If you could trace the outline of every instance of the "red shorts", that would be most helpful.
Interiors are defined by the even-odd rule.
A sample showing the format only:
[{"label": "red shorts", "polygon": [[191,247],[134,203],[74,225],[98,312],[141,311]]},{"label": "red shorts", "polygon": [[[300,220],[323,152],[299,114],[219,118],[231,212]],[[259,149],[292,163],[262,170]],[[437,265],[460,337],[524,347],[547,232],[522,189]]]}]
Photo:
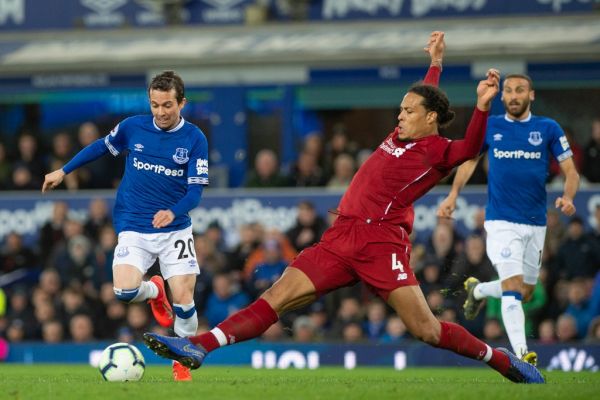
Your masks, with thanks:
[{"label": "red shorts", "polygon": [[386,300],[391,292],[399,287],[419,284],[409,264],[411,246],[406,232],[397,225],[374,222],[368,223],[359,219],[340,216],[331,228],[325,232],[320,242],[302,251],[290,265],[304,272],[314,285],[319,296],[341,287],[350,286],[362,280],[375,294]]}]

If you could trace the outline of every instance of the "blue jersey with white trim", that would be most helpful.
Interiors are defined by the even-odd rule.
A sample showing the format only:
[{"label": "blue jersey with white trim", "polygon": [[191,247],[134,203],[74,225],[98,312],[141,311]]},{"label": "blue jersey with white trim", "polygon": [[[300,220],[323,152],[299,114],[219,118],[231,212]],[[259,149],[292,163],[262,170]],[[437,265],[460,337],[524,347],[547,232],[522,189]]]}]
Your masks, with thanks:
[{"label": "blue jersey with white trim", "polygon": [[191,225],[190,217],[186,214],[178,217],[166,227],[157,229],[152,226],[153,216],[160,210],[170,209],[186,195],[188,185],[208,185],[208,147],[206,137],[198,127],[182,119],[176,127],[168,131],[162,130],[156,126],[151,115],[129,117],[121,122],[105,137],[104,141],[111,154],[116,155],[122,152],[127,152],[125,170],[122,181],[118,189],[113,215],[116,232],[131,231],[146,233],[168,232],[183,229]]},{"label": "blue jersey with white trim", "polygon": [[489,164],[488,181],[488,202],[486,210],[486,220],[500,220],[529,225],[546,226],[547,195],[545,186],[549,171],[550,154],[560,162],[572,156],[571,149],[564,133],[558,123],[549,118],[531,115],[523,121],[514,121],[503,115],[489,117],[486,136],[482,151],[487,151]]}]

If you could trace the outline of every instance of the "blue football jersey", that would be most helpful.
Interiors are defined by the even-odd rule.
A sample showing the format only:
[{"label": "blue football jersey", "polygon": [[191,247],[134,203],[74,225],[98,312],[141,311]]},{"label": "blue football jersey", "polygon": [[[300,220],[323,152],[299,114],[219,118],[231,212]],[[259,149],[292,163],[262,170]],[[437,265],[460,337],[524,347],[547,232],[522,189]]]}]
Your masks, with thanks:
[{"label": "blue football jersey", "polygon": [[541,226],[546,226],[547,195],[545,186],[549,172],[550,154],[560,162],[572,156],[569,144],[561,127],[552,119],[530,115],[525,121],[514,121],[503,115],[489,117],[483,151],[487,151],[489,163],[488,182],[488,202],[486,210],[486,220],[502,220],[516,223]]},{"label": "blue football jersey", "polygon": [[115,156],[122,152],[127,152],[125,170],[122,181],[118,189],[113,214],[115,231],[132,231],[144,233],[165,232],[184,229],[192,224],[188,214],[177,217],[168,227],[157,229],[152,226],[153,216],[160,210],[170,209],[184,197],[187,191],[188,185],[208,185],[208,147],[206,137],[198,127],[182,119],[176,127],[168,131],[163,131],[155,125],[152,115],[141,115],[128,118],[119,123],[105,138],[104,142],[111,153]]}]

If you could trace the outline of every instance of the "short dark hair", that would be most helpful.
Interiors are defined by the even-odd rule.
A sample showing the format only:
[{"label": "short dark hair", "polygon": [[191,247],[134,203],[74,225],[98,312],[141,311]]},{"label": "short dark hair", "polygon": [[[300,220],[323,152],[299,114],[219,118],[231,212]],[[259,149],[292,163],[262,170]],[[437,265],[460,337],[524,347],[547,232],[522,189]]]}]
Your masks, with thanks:
[{"label": "short dark hair", "polygon": [[508,80],[506,79],[514,78],[523,79],[527,81],[529,85],[529,89],[532,90],[534,90],[533,82],[531,78],[528,75],[515,73],[513,74],[509,74],[504,77],[504,81]]},{"label": "short dark hair", "polygon": [[442,128],[449,126],[455,117],[455,112],[450,109],[449,101],[447,95],[437,87],[420,83],[417,83],[408,90],[409,93],[414,93],[424,98],[422,104],[428,112],[432,111],[437,113],[437,125]]},{"label": "short dark hair", "polygon": [[175,90],[176,99],[178,103],[182,102],[185,96],[185,91],[184,84],[182,78],[173,71],[167,70],[153,77],[148,89],[148,94],[152,90],[156,90],[160,91],[167,92],[173,89]]}]

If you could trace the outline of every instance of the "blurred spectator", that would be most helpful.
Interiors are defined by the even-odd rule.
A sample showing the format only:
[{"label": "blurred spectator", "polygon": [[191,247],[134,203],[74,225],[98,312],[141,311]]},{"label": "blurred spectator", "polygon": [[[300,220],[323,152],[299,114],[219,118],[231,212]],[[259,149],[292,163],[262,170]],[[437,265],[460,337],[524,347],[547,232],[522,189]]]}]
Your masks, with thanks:
[{"label": "blurred spectator", "polygon": [[93,325],[92,320],[89,315],[83,314],[77,314],[70,319],[69,324],[69,330],[70,336],[72,341],[76,343],[85,343],[90,342],[95,340],[93,333]]},{"label": "blurred spectator", "polygon": [[24,132],[18,137],[17,146],[17,157],[15,161],[16,165],[23,166],[35,179],[35,183],[39,182],[37,189],[41,188],[41,177],[43,177],[46,172],[46,164],[40,154],[38,140],[34,135],[28,132]]},{"label": "blurred spectator", "polygon": [[213,291],[207,301],[204,316],[208,321],[211,328],[212,328],[232,314],[247,306],[250,302],[250,298],[243,292],[233,287],[230,276],[225,273],[219,273],[214,276],[212,285]]},{"label": "blurred spectator", "polygon": [[380,340],[381,343],[391,343],[396,344],[401,342],[406,339],[407,333],[407,329],[404,323],[400,317],[396,315],[393,315],[388,318],[386,325],[385,331],[381,337]]},{"label": "blurred spectator", "polygon": [[263,243],[264,257],[264,261],[257,265],[250,279],[251,292],[257,296],[272,285],[283,273],[287,265],[287,261],[282,258],[282,256],[279,242],[275,239],[269,239]]},{"label": "blurred spectator", "polygon": [[434,255],[440,268],[440,281],[444,282],[451,271],[454,263],[458,255],[457,251],[455,250],[457,245],[454,229],[452,225],[444,220],[441,220],[436,226],[431,236],[431,249],[428,251]]},{"label": "blurred spectator", "polygon": [[244,279],[249,280],[254,272],[257,265],[265,261],[265,251],[264,244],[270,240],[276,240],[279,244],[282,258],[289,264],[294,259],[298,253],[292,245],[286,236],[276,229],[272,229],[264,233],[263,241],[260,246],[249,255],[245,263],[243,273]]},{"label": "blurred spectator", "polygon": [[295,225],[286,232],[288,239],[298,252],[302,251],[306,248],[311,246],[319,241],[322,235],[327,228],[327,224],[323,218],[318,215],[313,204],[308,201],[301,201],[298,205],[298,212]]},{"label": "blurred spectator", "polygon": [[485,240],[487,235],[484,227],[485,219],[485,207],[478,207],[476,211],[473,214],[473,228],[471,231],[472,234],[479,236]]},{"label": "blurred spectator", "polygon": [[100,198],[96,198],[90,201],[88,209],[88,216],[84,226],[84,231],[87,236],[96,242],[99,237],[99,232],[102,227],[112,224],[108,206],[106,200]]},{"label": "blurred spectator", "polygon": [[338,189],[346,189],[350,184],[355,172],[355,162],[353,157],[347,154],[343,153],[338,155],[334,161],[333,171],[333,175],[327,183],[327,188]]},{"label": "blurred spectator", "polygon": [[483,337],[486,342],[497,342],[505,339],[505,335],[504,331],[503,326],[498,319],[487,319],[484,324],[483,331]]},{"label": "blurred spectator", "polygon": [[377,340],[383,336],[386,328],[386,307],[384,303],[377,299],[373,299],[367,304],[366,320],[363,324],[363,330],[368,339]]},{"label": "blurred spectator", "polygon": [[[100,157],[100,158],[77,169],[78,177],[81,187],[93,189],[116,187],[118,178],[122,175],[122,164],[114,161],[109,157]],[[78,139],[80,148],[84,148],[100,138],[100,134],[96,125],[92,122],[85,122],[80,125],[78,132]]]},{"label": "blurred spectator", "polygon": [[42,326],[42,340],[46,343],[61,343],[64,339],[64,331],[63,326],[60,321],[54,319],[45,322]]},{"label": "blurred spectator", "polygon": [[226,246],[223,228],[220,226],[219,222],[215,220],[209,223],[204,233],[207,239],[211,241],[214,245],[217,251],[223,254],[227,251]]},{"label": "blurred spectator", "polygon": [[560,246],[563,241],[566,234],[566,230],[564,225],[561,220],[559,211],[552,209],[548,209],[547,216],[547,227],[544,246],[543,255],[543,260],[552,260],[557,254]]},{"label": "blurred spectator", "polygon": [[304,315],[300,315],[294,320],[292,329],[294,341],[302,343],[313,342],[316,338],[316,328],[309,316]]},{"label": "blurred spectator", "polygon": [[574,317],[568,314],[563,314],[558,317],[556,325],[556,334],[558,339],[560,343],[571,342],[576,340],[578,334],[576,321]]},{"label": "blurred spectator", "polygon": [[292,169],[290,176],[290,182],[291,186],[302,187],[317,187],[325,185],[326,181],[322,168],[318,165],[316,156],[305,151],[300,153],[297,161]]},{"label": "blurred spectator", "polygon": [[41,187],[41,180],[36,176],[32,172],[29,166],[28,166],[22,162],[18,162],[13,165],[12,181],[9,187],[10,190],[39,190]]},{"label": "blurred spectator", "polygon": [[0,254],[0,273],[8,273],[20,269],[32,269],[38,267],[38,262],[37,255],[29,247],[25,247],[21,235],[14,232],[11,232],[6,236],[4,245]]},{"label": "blurred spectator", "polygon": [[341,300],[339,309],[335,318],[332,323],[330,334],[333,338],[341,338],[346,325],[352,322],[361,325],[363,317],[363,312],[359,301],[353,297],[348,297]]},{"label": "blurred spectator", "polygon": [[597,246],[600,246],[600,204],[597,204],[594,211],[594,219],[595,225],[590,232],[590,236],[595,240]]},{"label": "blurred spectator", "polygon": [[40,233],[40,247],[42,259],[46,260],[49,256],[54,248],[60,243],[64,241],[64,226],[67,220],[69,208],[67,202],[57,201],[53,203],[53,209],[51,219],[42,226]]},{"label": "blurred spectator", "polygon": [[465,279],[471,276],[477,277],[480,281],[485,282],[491,281],[495,279],[497,275],[495,270],[486,254],[484,240],[481,236],[475,235],[470,235],[465,242],[465,252],[457,257],[456,262],[452,265],[450,274],[448,274],[443,287],[450,289],[451,293],[460,293],[460,297],[455,300],[460,304],[464,303],[465,297],[462,287]]},{"label": "blurred spectator", "polygon": [[196,260],[202,272],[212,275],[225,271],[226,264],[227,260],[224,254],[218,251],[216,244],[204,234],[200,235],[196,235],[194,239],[194,246],[196,254]]},{"label": "blurred spectator", "polygon": [[560,247],[557,256],[557,275],[562,278],[571,279],[578,277],[594,277],[597,271],[600,270],[600,248],[596,242],[589,236],[584,234],[584,228],[583,221],[580,217],[576,216],[571,218],[567,227],[567,235],[566,239]]},{"label": "blurred spectator", "polygon": [[73,285],[66,288],[62,293],[61,300],[62,298],[62,306],[60,310],[61,315],[65,324],[73,317],[78,314],[82,314],[91,315],[91,308],[87,304],[83,292],[80,287]]},{"label": "blurred spectator", "polygon": [[591,322],[588,330],[587,335],[585,338],[585,343],[588,344],[600,345],[600,316],[596,316]]},{"label": "blurred spectator", "polygon": [[148,308],[145,304],[141,303],[132,303],[127,305],[127,310],[126,319],[128,328],[130,329],[135,341],[140,341],[144,332],[146,332],[150,329],[151,321],[149,317]]},{"label": "blurred spectator", "polygon": [[352,321],[343,326],[342,337],[343,341],[349,343],[354,343],[363,341],[365,339],[363,329],[361,324],[357,322]]},{"label": "blurred spectator", "polygon": [[246,187],[253,188],[282,187],[287,185],[287,178],[282,175],[281,176],[279,162],[275,152],[269,149],[263,149],[257,153],[254,163],[254,169],[250,172],[246,181]]},{"label": "blurred spectator", "polygon": [[26,333],[25,326],[22,320],[16,319],[11,321],[6,331],[6,337],[9,343],[16,343],[21,342],[27,339]]},{"label": "blurred spectator", "polygon": [[322,135],[318,132],[308,134],[305,138],[303,146],[302,151],[310,154],[314,156],[317,161],[317,164],[321,167],[323,167],[324,160],[323,147],[323,140]]},{"label": "blurred spectator", "polygon": [[98,242],[95,251],[95,259],[94,263],[97,267],[96,273],[100,284],[107,282],[112,282],[112,267],[114,252],[117,242],[117,236],[112,226],[108,225],[100,228]]},{"label": "blurred spectator", "polygon": [[[48,164],[51,171],[57,170],[66,164],[71,159],[74,154],[74,152],[72,140],[68,133],[64,132],[59,132],[52,137],[52,153]],[[78,171],[74,171],[70,174],[66,175],[62,183],[58,188],[66,188],[70,190],[77,190],[80,186],[78,175]]]},{"label": "blurred spectator", "polygon": [[573,316],[576,321],[579,338],[583,338],[587,334],[589,325],[594,318],[600,315],[600,273],[598,273],[593,284],[591,286],[591,291],[588,293],[589,281],[582,278],[577,278],[570,282],[568,295],[569,303],[565,313]]},{"label": "blurred spectator", "polygon": [[97,276],[98,269],[95,263],[95,254],[94,254],[91,241],[85,235],[77,235],[67,240],[66,246],[63,246],[61,250],[56,253],[52,260],[52,265],[56,265],[60,274],[62,282],[69,282],[75,280],[81,283],[91,282],[95,286],[99,284]]},{"label": "blurred spectator", "polygon": [[30,305],[27,291],[22,288],[18,288],[12,291],[14,292],[9,297],[9,304],[8,311],[6,315],[8,321],[20,320],[23,324],[26,332],[33,332],[36,328],[36,322],[33,316],[32,311],[33,311]]},{"label": "blurred spectator", "polygon": [[550,319],[544,319],[540,324],[538,328],[538,340],[540,344],[552,344],[556,342],[556,338],[555,325],[554,320]]},{"label": "blurred spectator", "polygon": [[4,143],[0,141],[0,190],[5,190],[9,188],[11,181],[11,173],[12,167],[10,162],[7,157],[6,147]]},{"label": "blurred spectator", "polygon": [[371,155],[374,152],[370,149],[362,149],[357,153],[356,158],[356,169],[358,170],[366,161]]},{"label": "blurred spectator", "polygon": [[583,167],[581,171],[588,181],[594,183],[600,183],[600,118],[595,118],[592,122],[592,130],[590,139],[584,149],[584,158]]},{"label": "blurred spectator", "polygon": [[42,296],[40,300],[44,302],[50,299],[55,299],[60,296],[62,286],[62,282],[59,274],[57,270],[53,268],[47,268],[40,274],[38,287],[40,290],[38,295],[34,292],[33,296],[33,301],[36,306],[40,302],[36,301],[37,296]]},{"label": "blurred spectator", "polygon": [[333,175],[335,159],[341,154],[346,153],[353,157],[355,157],[358,148],[357,144],[349,139],[344,126],[345,125],[339,124],[334,127],[333,135],[325,147],[325,176],[330,177]]},{"label": "blurred spectator", "polygon": [[245,263],[250,254],[260,246],[261,241],[260,234],[260,230],[255,228],[257,224],[243,224],[238,228],[239,240],[238,244],[229,252],[227,256],[228,258],[227,265],[230,270],[237,270],[242,271]]}]

